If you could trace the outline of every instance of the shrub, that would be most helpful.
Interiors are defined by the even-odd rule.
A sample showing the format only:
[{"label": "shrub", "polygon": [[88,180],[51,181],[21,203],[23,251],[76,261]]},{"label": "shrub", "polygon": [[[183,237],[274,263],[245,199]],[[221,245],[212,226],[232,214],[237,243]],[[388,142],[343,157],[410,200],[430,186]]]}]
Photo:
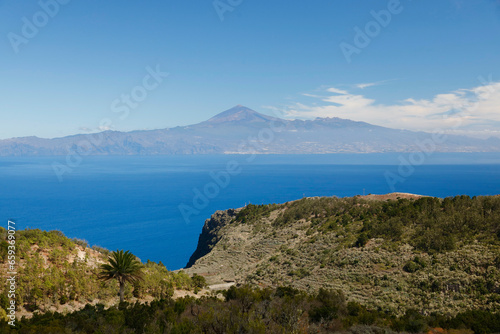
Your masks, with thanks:
[{"label": "shrub", "polygon": [[88,246],[88,242],[86,240],[75,238],[72,239],[72,240],[74,244],[84,247],[82,248],[87,248]]},{"label": "shrub", "polygon": [[195,288],[197,288],[201,289],[207,286],[207,283],[205,277],[195,274],[194,274],[191,279],[192,279],[192,283]]},{"label": "shrub", "polygon": [[421,266],[413,261],[409,261],[404,265],[403,270],[409,273],[413,273],[419,270]]},{"label": "shrub", "polygon": [[94,250],[98,252],[107,256],[111,253],[110,252],[108,249],[101,247],[97,245],[93,245],[92,248]]},{"label": "shrub", "polygon": [[310,276],[310,271],[304,268],[299,268],[299,269],[291,271],[287,274],[290,276],[296,276],[300,279],[304,278],[305,277]]},{"label": "shrub", "polygon": [[1,240],[0,243],[0,258],[2,262],[5,262],[6,258],[7,260],[8,251],[8,247],[9,245],[7,241],[3,240]]},{"label": "shrub", "polygon": [[354,246],[359,248],[360,247],[364,247],[368,241],[369,239],[366,233],[361,233],[358,238],[354,245]]},{"label": "shrub", "polygon": [[299,294],[300,294],[300,290],[294,288],[289,286],[284,286],[286,287],[280,287],[276,288],[275,295],[278,297],[282,298],[286,296],[291,297],[293,297]]},{"label": "shrub", "polygon": [[320,288],[316,297],[316,300],[321,304],[317,307],[312,308],[309,314],[310,318],[314,322],[319,322],[323,320],[330,320],[335,319],[340,315],[345,313],[346,309],[346,302],[345,297],[341,290],[329,290]]},{"label": "shrub", "polygon": [[425,317],[415,310],[409,309],[411,310],[407,310],[404,316],[394,321],[393,325],[393,329],[400,332],[405,331],[412,333],[421,333],[426,329],[427,325]]}]

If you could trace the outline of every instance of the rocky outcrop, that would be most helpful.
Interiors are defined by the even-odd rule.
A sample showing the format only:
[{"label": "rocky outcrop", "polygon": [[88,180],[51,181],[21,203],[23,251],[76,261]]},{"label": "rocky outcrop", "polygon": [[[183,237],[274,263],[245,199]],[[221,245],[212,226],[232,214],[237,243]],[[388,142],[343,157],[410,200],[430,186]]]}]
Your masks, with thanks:
[{"label": "rocky outcrop", "polygon": [[220,240],[222,238],[222,234],[220,232],[221,228],[225,226],[231,222],[236,216],[238,209],[230,209],[225,211],[216,211],[210,218],[206,220],[199,238],[197,247],[187,263],[186,268],[190,268],[197,260],[206,255],[207,255]]}]

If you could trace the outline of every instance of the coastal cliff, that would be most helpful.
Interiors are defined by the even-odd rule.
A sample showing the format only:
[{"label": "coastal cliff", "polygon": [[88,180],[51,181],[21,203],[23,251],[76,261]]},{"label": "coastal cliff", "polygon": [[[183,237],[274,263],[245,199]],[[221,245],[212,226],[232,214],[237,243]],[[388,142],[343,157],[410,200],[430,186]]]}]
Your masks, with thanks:
[{"label": "coastal cliff", "polygon": [[261,205],[250,205],[240,209],[216,212],[204,225],[197,248],[188,263],[187,273],[203,275],[209,284],[220,284],[229,282],[254,284],[264,287],[290,286],[310,292],[322,288],[341,289],[350,300],[394,314],[400,314],[410,307],[427,314],[434,312],[453,314],[469,309],[500,310],[500,200],[499,196],[470,198],[466,196],[442,199],[404,194],[343,198],[308,198],[283,204]]},{"label": "coastal cliff", "polygon": [[235,217],[238,210],[232,209],[224,211],[216,211],[210,218],[206,220],[199,238],[196,250],[194,252],[187,263],[186,268],[191,267],[196,261],[209,253],[213,248],[220,240],[222,238],[221,229],[231,222]]}]

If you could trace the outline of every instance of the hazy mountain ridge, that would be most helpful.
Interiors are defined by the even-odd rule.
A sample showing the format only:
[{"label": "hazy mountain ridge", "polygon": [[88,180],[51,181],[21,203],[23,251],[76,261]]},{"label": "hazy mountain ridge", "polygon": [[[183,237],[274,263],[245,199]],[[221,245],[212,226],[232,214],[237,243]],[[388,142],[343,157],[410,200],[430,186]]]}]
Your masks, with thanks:
[{"label": "hazy mountain ridge", "polygon": [[[432,139],[432,134],[428,133],[393,129],[372,125],[367,123],[337,118],[318,118],[314,120],[285,120],[261,114],[240,105],[223,112],[206,121],[193,125],[163,129],[126,132],[108,131],[95,134],[83,134],[51,139],[32,137],[13,138],[0,141],[0,156],[26,156],[65,155],[75,151],[92,155],[160,155],[183,154],[228,154],[232,153],[295,154],[410,152],[422,150],[421,143]],[[434,150],[438,152],[500,152],[500,139],[492,138],[484,140],[462,136],[448,135],[443,143],[437,144]]]}]

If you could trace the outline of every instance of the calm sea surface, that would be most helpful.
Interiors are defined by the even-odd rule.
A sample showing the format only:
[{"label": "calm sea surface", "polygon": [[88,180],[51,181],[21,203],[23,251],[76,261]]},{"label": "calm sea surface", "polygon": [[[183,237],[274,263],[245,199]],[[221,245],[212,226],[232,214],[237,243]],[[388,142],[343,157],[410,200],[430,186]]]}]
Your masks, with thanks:
[{"label": "calm sea surface", "polygon": [[109,249],[128,249],[143,260],[162,261],[170,270],[183,267],[196,247],[198,237],[204,222],[214,211],[243,206],[248,203],[258,204],[279,203],[311,196],[351,196],[366,193],[406,192],[443,197],[465,194],[470,196],[500,194],[500,154],[435,154],[425,159],[425,163],[412,166],[401,162],[411,158],[408,154],[368,154],[364,155],[346,154],[325,155],[199,156],[124,157],[86,157],[59,180],[51,165],[55,162],[66,164],[65,157],[15,158],[0,158],[0,221],[5,228],[8,219],[14,220],[19,228],[58,229],[69,237],[76,237]]}]

